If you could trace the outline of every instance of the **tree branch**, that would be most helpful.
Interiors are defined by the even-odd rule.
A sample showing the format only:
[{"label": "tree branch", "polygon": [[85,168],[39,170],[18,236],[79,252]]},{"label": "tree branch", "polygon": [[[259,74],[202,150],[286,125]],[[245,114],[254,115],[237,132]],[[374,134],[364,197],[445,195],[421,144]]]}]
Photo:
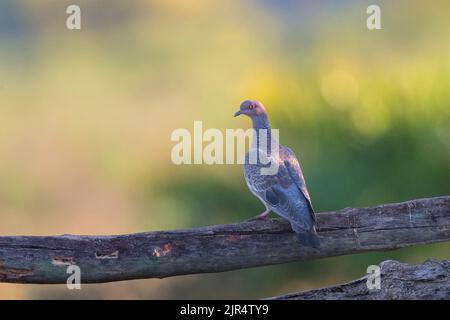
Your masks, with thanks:
[{"label": "tree branch", "polygon": [[416,200],[395,204],[382,205],[375,207],[354,209],[348,208],[338,211],[317,214],[318,230],[322,245],[319,250],[303,247],[298,242],[288,223],[278,219],[267,221],[257,221],[173,231],[163,231],[113,236],[76,236],[72,235],[52,236],[12,236],[0,237],[0,282],[29,283],[65,283],[68,276],[66,270],[68,265],[75,264],[81,268],[81,283],[95,283],[144,278],[160,278],[178,275],[198,273],[219,272],[251,267],[322,258],[371,251],[396,249],[402,247],[450,240],[450,196]]},{"label": "tree branch", "polygon": [[399,299],[403,300],[410,299],[450,299],[450,261],[429,260],[422,264],[413,265],[401,263],[397,261],[389,260],[380,263],[381,273],[381,279],[380,288],[368,289],[366,276],[348,283],[326,288],[319,289],[306,292],[295,293],[276,297],[269,299],[282,300],[386,300]]}]

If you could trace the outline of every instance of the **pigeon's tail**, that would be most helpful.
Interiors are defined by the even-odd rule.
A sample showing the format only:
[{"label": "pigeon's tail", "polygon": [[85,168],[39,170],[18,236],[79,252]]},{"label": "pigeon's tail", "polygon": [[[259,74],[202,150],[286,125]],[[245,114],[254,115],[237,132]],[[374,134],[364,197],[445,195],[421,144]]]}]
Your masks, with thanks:
[{"label": "pigeon's tail", "polygon": [[309,230],[298,227],[298,225],[291,222],[292,229],[294,230],[301,245],[309,247],[318,248],[320,247],[320,240],[316,232],[314,225],[313,224]]},{"label": "pigeon's tail", "polygon": [[297,233],[297,235],[298,239],[301,244],[301,245],[309,247],[318,248],[320,247],[320,241],[314,229],[313,229],[306,232]]}]

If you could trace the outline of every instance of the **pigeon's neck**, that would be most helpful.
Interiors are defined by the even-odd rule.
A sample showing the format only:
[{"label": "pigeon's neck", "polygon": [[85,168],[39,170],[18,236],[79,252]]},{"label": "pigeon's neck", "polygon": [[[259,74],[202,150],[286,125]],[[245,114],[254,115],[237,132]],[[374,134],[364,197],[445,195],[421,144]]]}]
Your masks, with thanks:
[{"label": "pigeon's neck", "polygon": [[255,117],[252,118],[253,126],[254,129],[257,130],[262,129],[266,129],[270,131],[270,127],[267,115],[263,114],[265,115],[262,115]]},{"label": "pigeon's neck", "polygon": [[270,126],[266,115],[261,116],[252,118],[254,132],[253,133],[252,147],[255,148],[260,149],[260,148],[264,149],[269,148],[267,149],[270,153],[272,143],[276,143],[272,136],[272,130]]}]

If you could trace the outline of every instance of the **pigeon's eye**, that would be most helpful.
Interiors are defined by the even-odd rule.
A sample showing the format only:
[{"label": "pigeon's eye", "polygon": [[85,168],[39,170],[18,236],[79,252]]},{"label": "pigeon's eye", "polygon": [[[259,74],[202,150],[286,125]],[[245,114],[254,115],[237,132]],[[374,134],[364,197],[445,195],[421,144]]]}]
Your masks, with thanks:
[{"label": "pigeon's eye", "polygon": [[249,107],[249,109],[254,109],[255,107],[255,105],[251,104]]}]

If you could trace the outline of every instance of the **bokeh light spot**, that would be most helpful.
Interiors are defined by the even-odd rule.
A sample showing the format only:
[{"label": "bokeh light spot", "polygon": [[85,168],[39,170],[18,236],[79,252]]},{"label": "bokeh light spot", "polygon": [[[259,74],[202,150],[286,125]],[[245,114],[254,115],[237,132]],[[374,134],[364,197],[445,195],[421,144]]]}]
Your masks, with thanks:
[{"label": "bokeh light spot", "polygon": [[357,81],[353,75],[345,70],[335,69],[325,74],[322,78],[320,87],[322,95],[326,102],[331,106],[337,109],[346,109],[353,106],[357,103],[359,95],[359,86]]}]

